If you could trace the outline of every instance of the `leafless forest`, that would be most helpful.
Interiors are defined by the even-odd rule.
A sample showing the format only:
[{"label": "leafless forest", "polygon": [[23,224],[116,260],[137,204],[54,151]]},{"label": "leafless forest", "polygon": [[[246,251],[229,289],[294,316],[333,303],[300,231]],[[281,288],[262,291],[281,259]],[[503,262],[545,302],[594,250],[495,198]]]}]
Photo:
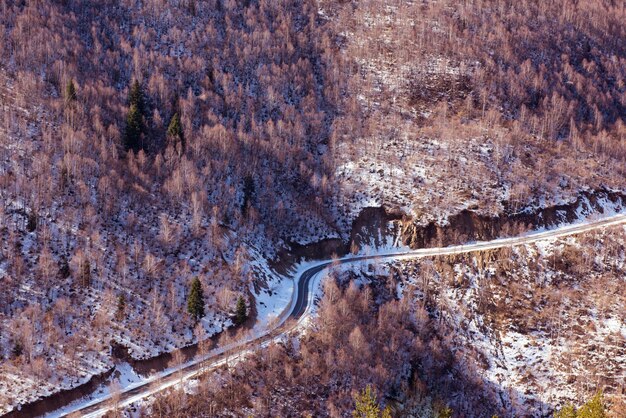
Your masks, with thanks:
[{"label": "leafless forest", "polygon": [[[375,263],[355,271],[336,268],[326,285],[315,325],[299,340],[271,347],[202,380],[195,394],[180,392],[158,398],[149,416],[228,416],[234,411],[236,416],[343,416],[352,409],[354,389],[372,384],[380,390],[396,416],[425,417],[444,416],[448,407],[458,416],[474,417],[511,416],[535,416],[541,409],[546,416],[554,404],[562,405],[568,399],[575,402],[601,386],[612,403],[605,416],[620,417],[626,412],[623,394],[626,337],[608,324],[620,320],[626,300],[624,288],[624,227],[602,232],[548,243],[478,253],[471,255],[434,257],[415,262]],[[488,375],[496,362],[495,380]],[[593,249],[595,257],[585,255],[587,249]]]},{"label": "leafless forest", "polygon": [[[199,341],[236,324],[237,301],[242,298],[254,317],[261,289],[270,290],[266,265],[285,267],[280,255],[302,245],[330,239],[349,241],[353,222],[363,207],[386,206],[417,225],[442,221],[464,209],[499,217],[569,202],[583,191],[626,191],[626,2],[610,0],[347,0],[101,0],[2,0],[0,8],[0,413],[61,389],[69,389],[112,367],[111,343],[124,345],[133,359],[148,358]],[[446,320],[439,303],[423,297],[400,297],[391,285],[357,285],[342,276],[328,282],[313,328],[299,339],[259,352],[236,367],[213,374],[201,382],[202,397],[175,393],[156,400],[150,413],[161,416],[275,416],[349,416],[353,407],[353,393],[370,384],[377,389],[381,406],[443,417],[449,405],[460,416],[514,416],[518,410],[535,412],[539,403],[515,404],[515,395],[502,402],[497,388],[484,384],[479,359],[473,358],[473,340],[451,341],[462,327]],[[566,336],[598,335],[559,311],[563,300],[577,300],[580,284],[600,299],[604,287],[614,299],[585,301],[608,314],[624,307],[623,228],[599,245],[595,237],[535,264],[528,254],[497,254],[496,273],[467,314],[482,317],[485,335],[537,327],[553,345]],[[576,357],[590,368],[601,370],[601,359],[612,357],[611,370],[624,372],[624,352],[606,352],[624,340],[593,348],[578,344]],[[483,277],[486,268],[471,260],[435,260],[428,271],[442,283],[459,279],[448,270],[459,264],[478,269],[466,274]],[[188,313],[190,282],[197,277],[204,292],[205,320],[197,324]],[[427,280],[422,268],[394,267],[395,283]],[[547,408],[591,394],[592,388],[583,385],[553,398]],[[541,292],[502,307],[498,301],[521,298],[525,279]],[[589,244],[606,258],[600,263],[585,255]],[[556,379],[561,387],[579,383]]]}]

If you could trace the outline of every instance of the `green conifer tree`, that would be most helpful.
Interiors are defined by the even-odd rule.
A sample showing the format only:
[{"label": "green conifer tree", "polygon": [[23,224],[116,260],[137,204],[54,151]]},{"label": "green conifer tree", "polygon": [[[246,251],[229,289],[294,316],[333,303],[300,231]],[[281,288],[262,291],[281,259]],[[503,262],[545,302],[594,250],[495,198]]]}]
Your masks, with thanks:
[{"label": "green conifer tree", "polygon": [[586,403],[578,410],[576,414],[577,418],[609,418],[605,411],[604,401],[602,392],[598,391],[591,400]]},{"label": "green conifer tree", "polygon": [[124,144],[127,150],[133,150],[137,151],[144,148],[142,137],[146,132],[145,120],[146,118],[146,105],[143,90],[140,84],[136,79],[130,87],[128,96],[129,110],[126,119],[126,126],[124,136]]},{"label": "green conifer tree", "polygon": [[248,316],[246,304],[244,298],[241,296],[238,297],[235,313],[235,321],[236,325],[242,325],[246,320]]},{"label": "green conifer tree", "polygon": [[446,406],[439,410],[437,414],[437,418],[451,418],[453,415],[453,411],[450,407]]},{"label": "green conifer tree", "polygon": [[185,143],[184,134],[183,132],[179,114],[177,111],[173,116],[168,127],[167,136],[176,142],[180,142],[182,148],[184,151]]},{"label": "green conifer tree", "polygon": [[192,281],[187,303],[187,310],[196,323],[204,316],[204,298],[202,286],[200,280],[196,277]]},{"label": "green conifer tree", "polygon": [[126,120],[126,127],[125,131],[124,140],[125,146],[127,150],[138,150],[142,148],[142,142],[141,137],[143,130],[143,120],[141,115],[136,105],[131,105]]},{"label": "green conifer tree", "polygon": [[605,409],[604,401],[602,392],[600,391],[593,395],[595,396],[577,410],[572,404],[568,404],[554,414],[554,418],[607,418],[608,416]]},{"label": "green conifer tree", "polygon": [[374,390],[370,384],[363,391],[354,396],[355,408],[352,414],[354,418],[391,418],[391,412],[388,406],[382,412],[377,402],[377,395],[375,389]]},{"label": "green conifer tree", "polygon": [[554,415],[555,418],[576,418],[577,415],[575,407],[571,404],[567,404],[561,409],[557,412]]},{"label": "green conifer tree", "polygon": [[135,105],[141,116],[145,116],[146,110],[145,99],[143,89],[141,85],[138,80],[134,80],[129,91],[128,100],[129,106]]},{"label": "green conifer tree", "polygon": [[77,101],[77,95],[76,88],[73,82],[74,81],[70,79],[67,84],[66,86],[65,95],[65,99],[67,104],[70,104]]}]

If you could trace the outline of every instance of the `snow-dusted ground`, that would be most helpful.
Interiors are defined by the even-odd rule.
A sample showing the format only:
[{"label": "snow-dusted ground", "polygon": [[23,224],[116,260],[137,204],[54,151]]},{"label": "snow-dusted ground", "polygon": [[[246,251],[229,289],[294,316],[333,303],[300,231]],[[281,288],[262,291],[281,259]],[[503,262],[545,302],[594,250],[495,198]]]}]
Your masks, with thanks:
[{"label": "snow-dusted ground", "polygon": [[[367,265],[374,261],[381,263],[395,263],[436,256],[449,256],[473,254],[482,254],[491,250],[505,248],[522,248],[546,240],[569,237],[573,235],[626,224],[626,215],[614,215],[600,220],[582,222],[548,231],[536,232],[520,237],[499,239],[491,242],[480,242],[459,246],[408,251],[399,248],[393,249],[371,250],[367,256],[359,255],[350,255],[338,260],[345,265],[330,265],[315,275],[311,281],[307,311],[295,327],[305,326],[314,311],[313,301],[319,294],[323,280],[331,269],[348,269],[356,265],[358,270],[367,269],[368,275],[386,273],[385,266],[380,266],[373,270]],[[186,380],[195,378],[200,371],[196,369],[179,377],[167,379],[155,387],[147,387],[144,383],[158,379],[153,376],[140,384],[147,388],[121,403],[127,405],[149,397],[158,392],[177,384],[177,379]],[[258,326],[242,340],[217,349],[207,355],[208,358],[229,348],[242,345],[243,349],[225,361],[234,361],[251,349],[249,343],[268,334],[268,328],[261,321]],[[472,328],[470,319],[469,333],[462,333],[463,338],[472,335],[471,344],[485,343],[487,351],[497,349],[500,343],[489,333]],[[90,416],[98,416],[111,408],[106,401],[107,396],[103,395],[97,399],[78,402],[66,410],[77,410],[89,404],[99,405]],[[516,387],[515,374],[508,373],[509,380],[499,380],[488,373],[497,373],[497,367],[490,367],[485,375],[487,380],[502,387]],[[298,277],[308,270],[330,261],[303,263],[295,267],[292,277]],[[279,326],[285,322],[295,303],[293,296],[290,303],[272,326]],[[466,330],[463,319],[459,316],[450,315],[451,324],[461,330]],[[223,359],[212,363],[209,359],[205,367],[213,368],[225,363]],[[472,281],[469,289],[476,291],[481,288],[477,281]],[[610,329],[615,329],[617,318],[611,318],[608,323]],[[173,375],[176,369],[171,369],[158,376],[163,379],[167,374]],[[457,295],[453,293],[445,296],[451,301],[458,300]],[[493,362],[506,361],[508,357],[501,358],[495,355]],[[503,365],[504,370],[515,367],[513,363]],[[404,286],[410,286],[415,284],[410,277]],[[266,340],[258,346],[267,345],[270,340]],[[459,306],[470,306],[473,304],[460,303]],[[456,272],[463,273],[463,269],[455,268]],[[407,298],[406,288],[401,293]],[[293,288],[294,296],[297,292],[297,286]],[[567,398],[566,390],[562,395]],[[282,334],[274,338],[283,338]],[[365,256],[370,260],[363,260]],[[451,292],[450,288],[444,292]],[[514,398],[508,401],[515,402]]]},{"label": "snow-dusted ground", "polygon": [[[484,316],[476,312],[478,298],[487,280],[495,275],[495,267],[487,266],[478,274],[466,265],[466,258],[461,258],[453,266],[454,275],[469,280],[466,287],[448,286],[441,290],[440,299],[447,301],[446,307],[462,307],[437,315],[445,315],[452,331],[458,334],[458,349],[463,350],[470,347],[483,353],[488,363],[482,374],[486,384],[495,388],[512,414],[529,414],[533,416],[542,416],[567,402],[576,402],[587,397],[599,388],[606,390],[609,396],[626,383],[626,320],[622,310],[626,303],[626,294],[623,290],[626,273],[626,254],[622,251],[617,260],[609,256],[609,265],[613,264],[621,269],[616,272],[609,267],[611,281],[619,293],[611,295],[609,301],[600,302],[606,311],[600,316],[594,307],[594,299],[582,299],[590,314],[565,314],[556,337],[544,331],[521,332],[515,329],[490,329]],[[589,251],[584,240],[588,235],[600,234],[593,225],[598,216],[587,211],[579,210],[580,221],[575,224],[558,228],[559,233],[545,228],[526,234],[524,238],[505,238],[486,243],[470,243],[464,246],[436,250],[429,254],[454,255],[469,253],[469,262],[477,263],[471,253],[479,254],[511,246],[511,251],[523,259],[534,253],[546,259],[553,257],[556,250],[571,246],[577,247],[582,252]],[[369,251],[370,255],[379,254],[378,258],[337,265],[330,268],[334,277],[341,277],[348,273],[359,282],[367,282],[373,278],[386,279],[389,275],[392,267],[405,273],[404,279],[397,284],[397,297],[423,298],[423,293],[418,284],[419,261],[415,261],[415,252],[407,255],[403,249],[397,249],[397,256],[385,257],[387,249],[381,252]],[[626,242],[626,217],[615,210],[611,202],[604,203],[606,217],[613,220],[604,225],[613,236],[601,238],[595,251],[601,253],[608,241],[617,242],[617,247],[623,249]],[[522,266],[522,271],[512,271],[513,280],[528,281],[527,292],[533,292],[533,284],[550,282],[563,273],[546,268],[537,276]],[[320,297],[322,290],[321,283],[327,272],[322,270],[315,281],[315,298]],[[606,272],[585,272],[592,280],[606,279]],[[580,325],[585,327],[585,333],[579,330],[575,336],[564,331]],[[512,315],[516,308],[507,304],[507,312]],[[566,309],[573,311],[582,307],[574,304]],[[566,298],[558,304],[570,305],[570,301]],[[438,287],[444,279],[439,277],[434,285]],[[587,289],[576,289],[584,295]],[[534,264],[531,257],[524,262]],[[429,258],[427,250],[421,256]],[[315,306],[309,312],[314,314]]]},{"label": "snow-dusted ground", "polygon": [[[255,258],[248,264],[249,268],[255,272],[265,284],[257,294],[254,287],[250,286],[250,291],[254,294],[257,314],[257,320],[252,329],[247,332],[243,338],[247,341],[259,338],[286,320],[296,293],[293,279],[276,274],[269,267],[266,261],[260,258]],[[47,415],[48,418],[60,417],[105,399],[113,397],[117,393],[129,390],[147,384],[153,384],[162,390],[178,385],[178,381],[164,381],[160,384],[161,379],[171,376],[179,369],[199,362],[204,358],[211,358],[240,343],[235,341],[229,343],[225,346],[215,348],[205,355],[183,363],[179,365],[175,365],[153,375],[139,375],[128,363],[124,362],[117,364],[111,377],[91,394]],[[210,366],[215,367],[223,364],[237,361],[243,353],[239,353]],[[188,382],[198,373],[195,371],[184,376],[185,390],[193,391],[193,385],[189,386]],[[142,396],[123,403],[127,406],[137,406],[141,404]],[[203,320],[209,327],[211,323],[205,316]],[[252,250],[251,255],[260,255]],[[210,332],[207,336],[214,335]]]},{"label": "snow-dusted ground", "polygon": [[[294,296],[297,290],[297,284],[290,278],[297,277],[306,270],[321,263],[302,263],[294,267],[291,277],[279,277],[272,272],[259,253],[249,248],[250,259],[247,267],[266,284],[257,288],[250,286],[250,290],[255,297],[258,323],[249,335],[258,335],[265,330],[281,323],[285,319],[285,313],[294,302]],[[538,241],[547,237],[554,237],[554,231],[535,231],[525,238],[509,238],[497,240],[489,243],[480,243],[448,249],[427,249],[414,252],[406,248],[398,247],[398,237],[393,235],[376,237],[372,242],[385,242],[383,246],[377,248],[366,245],[362,246],[359,254],[347,256],[341,259],[345,261],[355,257],[370,256],[392,256],[397,260],[410,259],[416,256],[427,256],[435,254],[452,254],[460,252],[479,250],[486,250],[503,246],[526,242],[530,239]],[[583,223],[567,226],[560,229],[559,236],[596,228],[598,223]],[[25,389],[27,385],[34,386],[35,382],[25,382],[17,378],[12,380],[19,383],[5,388],[7,393],[17,393],[26,396],[34,396]],[[203,322],[208,336],[220,330],[227,322],[221,322],[215,319],[209,320],[214,314],[210,311]],[[325,274],[321,272],[314,279],[314,285],[310,294],[310,302],[320,295],[321,288],[320,284]],[[51,393],[59,387],[39,385],[38,395]],[[614,214],[618,208],[612,206],[606,201],[605,215]],[[81,382],[77,380],[63,382],[64,387],[72,387]],[[87,380],[94,371],[85,369],[82,382]],[[105,362],[98,371],[103,371],[112,366]],[[617,215],[612,222],[617,223],[623,222],[623,218]],[[590,216],[587,210],[581,209],[580,214],[583,219],[585,215]],[[133,341],[124,341],[127,346],[134,348]],[[340,268],[348,268],[344,265]],[[388,230],[393,231],[393,227]]]},{"label": "snow-dusted ground", "polygon": [[[406,88],[405,79],[413,68],[406,65],[396,65],[384,56],[360,62],[366,73],[374,74],[377,93],[391,92],[393,97],[392,114],[381,117],[382,125],[394,127],[388,132],[377,132],[372,136],[339,143],[334,153],[340,163],[335,170],[335,180],[344,189],[331,222],[324,219],[312,209],[300,218],[298,225],[285,225],[284,238],[304,245],[325,238],[346,237],[352,222],[362,208],[381,205],[401,209],[422,223],[432,220],[444,221],[447,216],[467,207],[486,213],[498,213],[502,208],[502,202],[511,199],[511,179],[501,177],[494,160],[510,153],[508,145],[480,130],[460,139],[455,135],[431,135],[414,127],[415,112],[406,109],[400,97]],[[117,263],[112,242],[127,239],[124,227],[101,231],[94,244],[103,257],[98,269],[99,290],[82,294],[78,298],[86,303],[88,312],[76,320],[88,324],[98,312],[112,317],[111,300],[98,293],[105,282],[110,284],[115,296],[121,293],[128,295],[129,314],[127,322],[135,325],[136,335],[129,334],[129,325],[113,326],[93,339],[97,346],[79,346],[79,354],[71,363],[64,360],[65,353],[55,351],[49,364],[63,375],[58,380],[43,373],[39,379],[18,366],[0,364],[0,390],[0,405],[13,405],[30,401],[59,389],[73,387],[114,366],[109,356],[107,343],[112,339],[129,348],[129,353],[137,359],[148,358],[194,342],[195,338],[183,324],[176,329],[165,325],[180,320],[177,311],[165,313],[156,308],[166,298],[175,301],[171,305],[183,306],[187,281],[174,266],[188,259],[189,275],[201,275],[204,282],[217,289],[216,280],[230,281],[213,262],[223,256],[231,263],[232,258],[199,243],[184,233],[190,222],[189,213],[164,217],[179,233],[182,244],[177,255],[154,251],[121,274],[114,269]],[[6,112],[6,125],[19,131],[7,132],[0,123],[0,134],[7,134],[11,139],[0,152],[9,163],[16,155],[29,156],[40,144],[40,129],[46,116],[33,107],[10,106],[12,113],[19,113],[24,122],[14,123],[8,119],[15,117]],[[268,279],[265,287],[246,286],[256,295],[255,302],[258,317],[264,326],[271,324],[287,304],[293,284],[288,280],[271,277],[264,262],[251,261],[251,269],[265,273]],[[228,308],[219,305],[216,294],[207,295],[209,305],[207,316],[202,322],[208,336],[230,325]],[[147,240],[158,241],[161,213],[150,206],[145,213],[123,212],[119,223],[130,223],[132,219],[148,226]],[[175,280],[170,289],[149,292],[149,286],[133,287],[140,277],[138,271],[148,264],[165,268],[155,276]],[[48,213],[41,213],[53,238],[68,236],[80,230],[80,221],[57,224],[56,212],[62,210],[53,204]],[[25,302],[44,299],[33,276],[22,281],[18,299]],[[2,222],[23,223],[23,216],[11,212],[29,209],[25,201],[6,201]],[[252,257],[255,261],[271,254],[279,244],[267,242],[261,227],[247,233],[263,253],[263,257]],[[434,57],[427,66],[429,73],[458,75],[458,67],[440,57]],[[38,249],[35,234],[26,234],[22,242],[25,259],[34,260]],[[578,185],[566,179],[567,189],[547,190],[557,203],[576,193]],[[369,111],[376,112],[385,106],[380,97],[359,95],[359,102]],[[364,26],[373,27],[399,23],[389,17],[368,16]],[[8,358],[12,342],[9,335],[0,335],[0,346]],[[350,39],[359,41],[367,49],[367,38],[347,33]],[[383,30],[382,42],[388,43],[393,40],[389,28]],[[0,279],[7,275],[4,262],[0,259]],[[0,317],[4,330],[13,328],[7,319]],[[286,211],[298,206],[285,197]],[[94,194],[96,184],[84,184],[85,190]],[[12,165],[0,163],[0,173],[5,173]],[[69,335],[81,335],[81,329],[69,329]],[[535,201],[539,205],[550,205],[550,200]],[[207,228],[212,220],[208,216],[202,223]],[[549,165],[560,165],[557,157]],[[76,247],[79,243],[72,241],[66,245]],[[390,7],[386,12],[395,13],[396,8]],[[68,283],[59,283],[58,288],[67,287]],[[223,250],[231,253],[236,246]],[[409,113],[411,120],[402,119]],[[59,254],[53,254],[57,263]]]},{"label": "snow-dusted ground", "polygon": [[255,299],[257,320],[254,329],[263,329],[270,328],[275,322],[280,320],[280,315],[288,308],[292,301],[296,284],[292,277],[286,277],[279,275],[272,271],[265,260],[258,258],[251,263],[251,268],[254,270],[258,277],[262,277],[265,284],[257,294],[252,284],[250,287],[251,292],[255,295]]},{"label": "snow-dusted ground", "polygon": [[[610,396],[626,383],[626,329],[624,281],[626,274],[623,250],[615,256],[603,256],[591,263],[592,267],[578,273],[553,266],[559,256],[575,249],[583,254],[589,251],[603,254],[605,244],[623,248],[626,238],[626,229],[619,225],[609,230],[610,236],[600,232],[542,240],[512,248],[512,253],[503,260],[495,253],[495,259],[489,258],[489,254],[445,259],[441,261],[454,267],[447,274],[439,271],[431,275],[431,292],[435,292],[440,303],[438,314],[443,316],[459,350],[470,352],[477,349],[486,359],[485,365],[478,361],[484,379],[499,393],[504,405],[514,415],[542,416],[566,402],[576,402],[586,398],[597,389],[603,389]],[[415,273],[424,267],[418,263],[387,263],[386,268],[394,266],[404,273],[398,286],[399,294],[419,300],[423,297],[423,290]],[[502,304],[501,311],[484,311],[485,303]],[[597,247],[589,249],[588,235],[601,237]],[[610,291],[610,296],[597,293],[597,286]]]},{"label": "snow-dusted ground", "polygon": [[[416,30],[438,32],[440,23],[424,16],[419,1],[409,0],[392,4],[371,2],[351,9],[349,18],[339,19],[337,29],[346,40],[345,55],[351,58],[356,69],[351,93],[361,109],[363,126],[348,119],[348,126],[358,125],[360,129],[350,129],[332,151],[336,161],[335,178],[345,192],[337,203],[336,219],[343,231],[364,207],[384,205],[411,215],[417,223],[440,222],[464,209],[492,216],[501,214],[505,205],[512,209],[546,207],[570,201],[582,190],[612,187],[624,191],[623,176],[616,175],[612,164],[619,166],[620,162],[605,163],[597,153],[556,146],[552,140],[519,135],[504,124],[489,122],[484,114],[473,114],[467,107],[462,89],[475,90],[469,79],[482,66],[479,62],[456,55],[448,57],[417,43]],[[415,93],[425,95],[422,100],[415,100]]]}]

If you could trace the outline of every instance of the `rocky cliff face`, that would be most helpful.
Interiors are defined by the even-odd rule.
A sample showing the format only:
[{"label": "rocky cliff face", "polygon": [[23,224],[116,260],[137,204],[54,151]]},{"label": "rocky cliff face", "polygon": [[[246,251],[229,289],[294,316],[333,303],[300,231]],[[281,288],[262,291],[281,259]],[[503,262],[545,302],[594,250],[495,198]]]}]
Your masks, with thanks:
[{"label": "rocky cliff face", "polygon": [[525,231],[552,227],[565,223],[569,223],[598,214],[602,214],[608,211],[615,212],[623,210],[626,205],[626,196],[620,193],[603,190],[592,192],[581,192],[573,202],[542,208],[528,208],[517,213],[510,212],[492,217],[477,214],[469,210],[464,210],[459,213],[448,218],[446,223],[431,222],[425,225],[420,224],[418,220],[405,218],[400,221],[402,242],[412,248],[416,248],[451,245],[471,241],[481,241],[518,234]]},{"label": "rocky cliff face", "polygon": [[279,256],[280,263],[274,264],[275,268],[285,265],[289,265],[301,259],[322,259],[365,251],[369,248],[395,247],[404,245],[413,249],[453,245],[474,241],[484,241],[502,237],[517,235],[527,231],[553,227],[602,214],[623,211],[626,207],[626,195],[614,191],[600,190],[601,191],[582,192],[571,202],[554,206],[534,208],[528,207],[521,211],[506,210],[498,216],[482,215],[470,210],[463,210],[441,222],[422,223],[417,219],[407,216],[395,210],[384,207],[368,207],[363,209],[352,223],[349,241],[338,239],[328,239],[307,245],[291,244]]}]

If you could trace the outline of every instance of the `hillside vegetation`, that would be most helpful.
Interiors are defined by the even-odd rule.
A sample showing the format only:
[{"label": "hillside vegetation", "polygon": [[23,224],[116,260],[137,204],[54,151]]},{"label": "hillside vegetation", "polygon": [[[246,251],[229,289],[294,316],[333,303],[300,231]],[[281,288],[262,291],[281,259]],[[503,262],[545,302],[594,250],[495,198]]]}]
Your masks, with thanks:
[{"label": "hillside vegetation", "polygon": [[[276,294],[273,286],[291,286],[270,272],[269,266],[286,267],[277,254],[288,254],[303,245],[339,238],[349,248],[352,224],[363,208],[383,206],[418,226],[433,221],[443,224],[461,210],[502,217],[575,200],[581,191],[626,191],[626,5],[622,1],[440,0],[297,1],[293,0],[102,0],[3,0],[0,7],[0,412],[84,382],[113,367],[112,346],[122,346],[133,359],[148,358],[201,340],[232,326],[251,327]],[[377,385],[383,396],[407,389],[378,370]],[[325,393],[340,415],[345,414],[352,399],[348,389],[335,399]],[[378,332],[378,310],[362,312],[364,325]],[[410,383],[402,362],[388,366]],[[318,382],[318,389],[345,381],[329,379]],[[374,377],[363,376],[358,391]],[[479,393],[467,403],[481,403]],[[284,362],[300,362],[298,355]]]},{"label": "hillside vegetation", "polygon": [[[622,417],[625,410],[623,389],[626,366],[626,327],[622,313],[626,298],[624,289],[625,229],[622,225],[605,231],[557,240],[462,255],[430,257],[414,261],[378,262],[334,266],[328,275],[314,323],[302,333],[201,378],[194,391],[179,391],[159,397],[148,407],[138,406],[147,416],[301,416],[342,417],[353,416],[354,396],[370,385],[378,393],[377,402],[392,409],[392,416],[405,417],[521,417],[546,417],[561,409],[557,417]],[[589,250],[594,256],[583,256]]]},{"label": "hillside vegetation", "polygon": [[207,296],[207,334],[227,326],[238,294],[249,300],[248,287],[256,278],[249,266],[250,260],[273,256],[283,237],[329,233],[321,203],[330,191],[323,151],[340,98],[341,78],[334,75],[332,44],[312,2],[162,2],[4,1],[0,7],[2,129],[0,139],[0,261],[0,365],[10,405],[23,395],[22,388],[70,386],[110,366],[109,342],[113,339],[130,348],[134,357],[146,357],[190,343],[195,339],[185,305],[191,279],[199,276]]},{"label": "hillside vegetation", "polygon": [[342,37],[345,55],[351,59],[350,108],[361,112],[349,112],[341,122],[343,130],[333,148],[338,152],[336,174],[345,190],[357,190],[376,202],[403,209],[420,221],[440,219],[463,208],[489,213],[512,212],[531,205],[540,206],[571,199],[581,188],[613,187],[623,190],[626,126],[626,35],[623,23],[626,11],[624,3],[599,0],[576,2],[562,0],[549,2],[527,1],[369,1],[343,3],[321,2]]}]

